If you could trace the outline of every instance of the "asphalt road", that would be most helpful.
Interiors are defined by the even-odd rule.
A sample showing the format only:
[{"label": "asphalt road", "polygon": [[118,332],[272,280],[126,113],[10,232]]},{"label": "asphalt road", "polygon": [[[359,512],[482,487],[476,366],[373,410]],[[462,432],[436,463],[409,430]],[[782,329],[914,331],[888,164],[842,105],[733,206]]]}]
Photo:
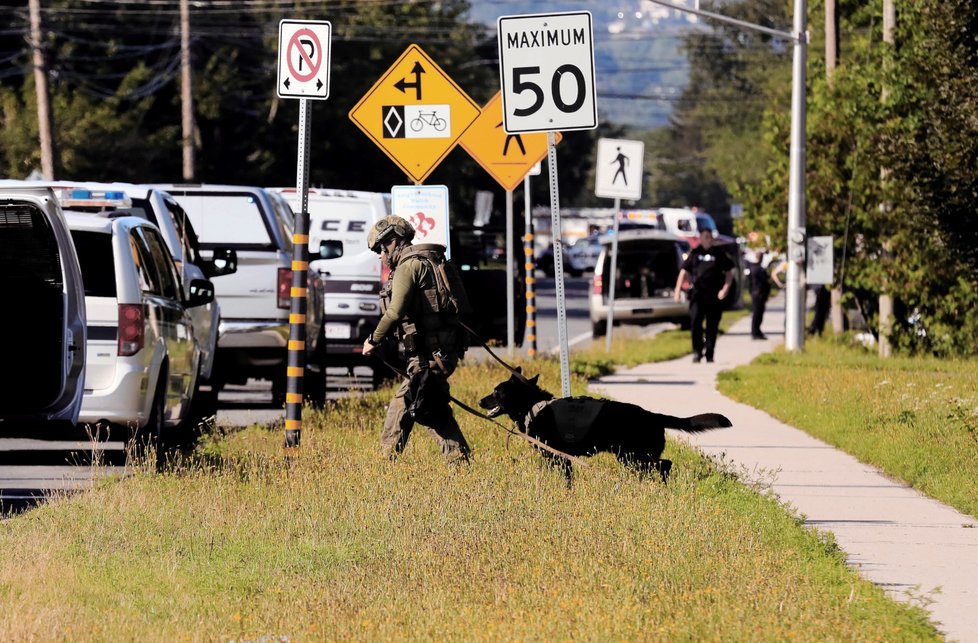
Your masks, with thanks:
[{"label": "asphalt road", "polygon": [[[72,493],[89,488],[95,481],[107,477],[128,475],[125,446],[119,436],[89,436],[82,428],[57,432],[46,429],[42,432],[0,435],[0,515],[30,508],[47,495],[61,493]],[[253,424],[267,424],[283,420],[284,411],[271,405],[271,385],[263,381],[250,381],[244,386],[229,385],[218,395],[216,421],[220,426],[247,426]],[[537,283],[538,352],[542,354],[559,350],[555,285],[553,278],[540,278]],[[571,346],[590,339],[587,296],[588,278],[567,278],[565,283],[568,341]],[[351,375],[343,369],[329,369],[327,376],[330,399],[370,388],[370,369],[359,368]],[[479,360],[482,349],[474,349],[468,355]],[[514,349],[514,354],[526,354],[526,345]],[[505,358],[508,353],[505,347],[496,351]]]}]

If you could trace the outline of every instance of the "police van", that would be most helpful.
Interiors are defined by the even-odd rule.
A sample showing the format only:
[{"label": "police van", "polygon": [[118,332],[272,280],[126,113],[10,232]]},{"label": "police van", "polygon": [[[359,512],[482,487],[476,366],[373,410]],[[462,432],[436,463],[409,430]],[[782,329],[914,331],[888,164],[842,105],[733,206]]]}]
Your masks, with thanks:
[{"label": "police van", "polygon": [[[310,188],[308,193],[310,269],[319,272],[325,284],[324,312],[325,316],[326,366],[352,369],[358,366],[367,366],[374,370],[373,380],[376,385],[388,372],[375,358],[362,356],[363,343],[376,326],[381,316],[379,301],[382,265],[378,256],[367,248],[367,236],[373,224],[390,213],[389,200],[385,194],[350,190]],[[272,188],[273,192],[281,194],[296,213],[300,210],[299,195],[295,188]]]}]

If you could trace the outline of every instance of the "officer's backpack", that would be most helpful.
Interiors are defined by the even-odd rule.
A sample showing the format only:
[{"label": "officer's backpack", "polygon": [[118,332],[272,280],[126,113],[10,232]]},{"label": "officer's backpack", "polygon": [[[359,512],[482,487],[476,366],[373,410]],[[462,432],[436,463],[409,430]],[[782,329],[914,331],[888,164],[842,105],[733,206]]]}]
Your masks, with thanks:
[{"label": "officer's backpack", "polygon": [[435,312],[458,316],[468,314],[473,311],[457,267],[445,257],[445,246],[437,244],[419,244],[407,247],[399,260],[403,261],[409,257],[418,257],[427,263],[435,276],[436,282],[436,290],[433,302],[429,296],[429,302]]}]

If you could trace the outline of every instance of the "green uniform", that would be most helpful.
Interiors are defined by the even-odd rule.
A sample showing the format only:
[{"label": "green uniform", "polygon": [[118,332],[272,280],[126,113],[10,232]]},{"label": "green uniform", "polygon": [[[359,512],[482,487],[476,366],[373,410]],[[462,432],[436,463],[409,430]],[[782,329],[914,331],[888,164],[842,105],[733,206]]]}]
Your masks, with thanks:
[{"label": "green uniform", "polygon": [[[457,317],[439,310],[436,279],[431,264],[415,254],[411,255],[409,246],[395,267],[387,290],[382,295],[385,311],[372,336],[373,342],[380,342],[393,332],[404,343],[408,358],[407,374],[412,377],[423,368],[431,369],[430,385],[443,389],[444,403],[427,411],[428,419],[424,424],[439,443],[442,452],[450,462],[467,460],[470,449],[455,419],[448,401],[449,389],[448,377],[454,372],[459,359]],[[409,384],[406,380],[399,388],[389,406],[381,438],[382,449],[388,457],[395,458],[405,447],[416,420],[408,413],[405,397],[409,390]]]}]

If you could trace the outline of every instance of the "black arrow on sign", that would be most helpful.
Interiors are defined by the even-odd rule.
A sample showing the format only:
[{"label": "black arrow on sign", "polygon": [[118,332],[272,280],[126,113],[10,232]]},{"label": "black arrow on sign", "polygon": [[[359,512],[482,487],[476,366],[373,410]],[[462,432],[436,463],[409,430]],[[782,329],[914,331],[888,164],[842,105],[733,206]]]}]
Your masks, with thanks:
[{"label": "black arrow on sign", "polygon": [[321,80],[317,78],[317,85],[316,83],[317,90],[320,90],[322,88],[323,84]]},{"label": "black arrow on sign", "polygon": [[411,72],[415,76],[415,80],[412,82],[408,82],[403,78],[398,81],[394,84],[395,88],[399,89],[402,93],[406,93],[406,88],[414,88],[416,92],[416,100],[422,100],[421,74],[426,72],[419,62],[416,61]]},{"label": "black arrow on sign", "polygon": [[285,87],[288,89],[290,88],[290,79],[288,78],[286,78],[284,82]]}]

